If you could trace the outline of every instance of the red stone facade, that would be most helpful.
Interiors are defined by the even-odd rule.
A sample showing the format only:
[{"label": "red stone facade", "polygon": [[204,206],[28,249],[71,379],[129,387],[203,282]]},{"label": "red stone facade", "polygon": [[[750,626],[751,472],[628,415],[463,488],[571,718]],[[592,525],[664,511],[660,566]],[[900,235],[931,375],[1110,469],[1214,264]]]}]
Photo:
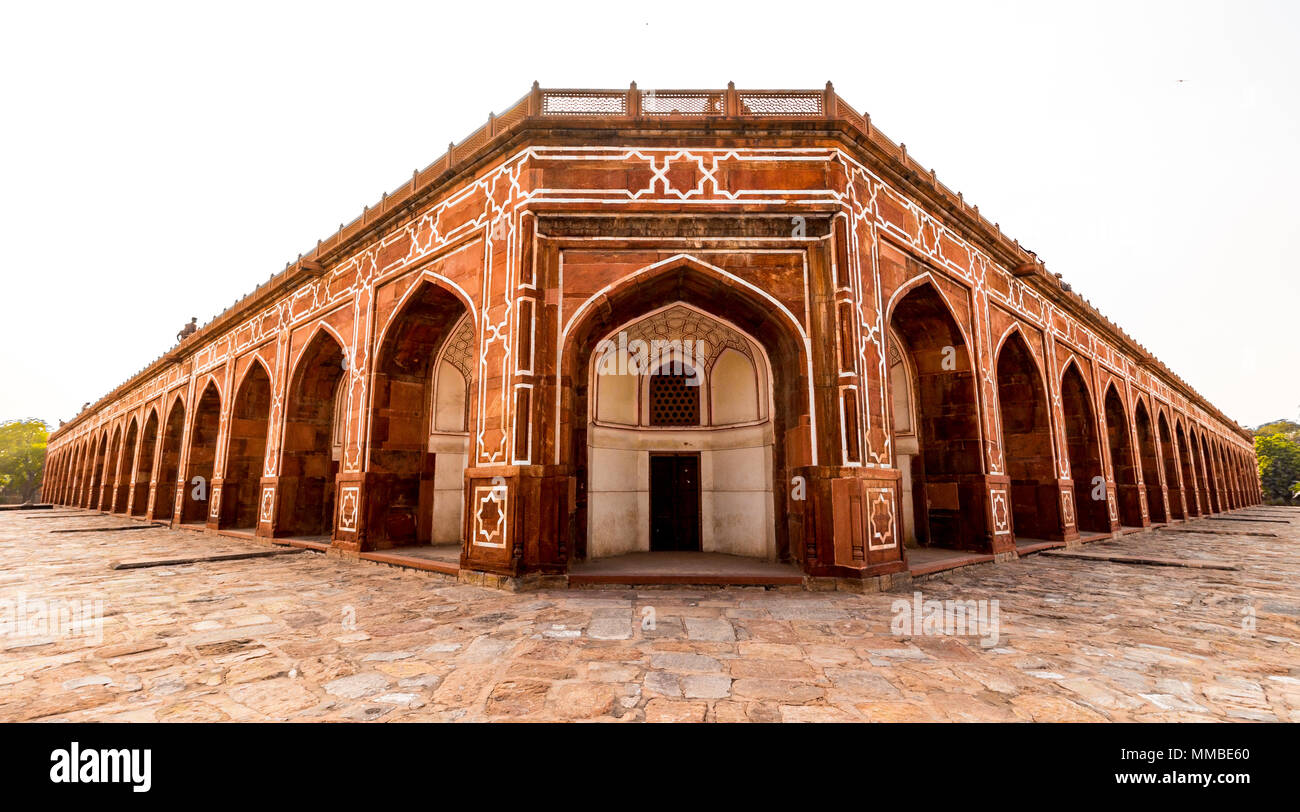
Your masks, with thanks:
[{"label": "red stone facade", "polygon": [[[809,575],[861,580],[907,571],[904,526],[931,544],[1014,557],[1016,535],[1062,541],[1238,508],[1261,500],[1250,437],[1079,297],[1027,252],[840,99],[829,86],[817,91],[533,91],[425,170],[51,436],[43,495],[48,501],[265,537],[315,538],[346,555],[429,542],[441,533],[434,512],[439,452],[431,441],[435,359],[445,358],[463,373],[466,448],[458,526],[461,570],[511,578],[562,573],[587,550],[589,371],[596,342],[630,320],[677,302],[719,318],[760,345],[770,364],[772,516],[776,558],[797,562]],[[899,405],[909,403],[909,506],[902,500]]]}]

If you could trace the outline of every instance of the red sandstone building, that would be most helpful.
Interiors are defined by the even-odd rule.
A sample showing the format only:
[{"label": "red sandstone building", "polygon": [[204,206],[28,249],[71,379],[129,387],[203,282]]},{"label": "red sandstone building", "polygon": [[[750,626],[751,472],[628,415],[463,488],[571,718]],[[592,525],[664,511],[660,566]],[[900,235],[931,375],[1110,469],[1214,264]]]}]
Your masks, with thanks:
[{"label": "red sandstone building", "polygon": [[458,571],[466,580],[515,585],[566,575],[575,564],[667,550],[718,553],[797,565],[805,576],[834,578],[842,586],[885,586],[935,560],[1006,559],[1048,543],[1076,542],[1254,504],[1261,500],[1250,437],[1082,299],[833,92],[825,91],[604,91],[537,88],[282,272],[55,432],[50,438],[43,495],[48,501],[386,560],[437,561],[429,550],[458,550],[431,568]]}]

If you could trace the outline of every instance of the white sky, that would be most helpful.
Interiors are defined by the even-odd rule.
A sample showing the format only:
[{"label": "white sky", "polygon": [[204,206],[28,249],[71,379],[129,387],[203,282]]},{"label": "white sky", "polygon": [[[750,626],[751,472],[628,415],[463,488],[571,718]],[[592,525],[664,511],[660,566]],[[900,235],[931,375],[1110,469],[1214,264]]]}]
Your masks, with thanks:
[{"label": "white sky", "polygon": [[0,304],[0,418],[68,419],[166,350],[190,315],[204,323],[440,154],[525,93],[535,78],[545,87],[663,87],[820,88],[828,78],[844,98],[1026,246],[1231,418],[1250,425],[1300,414],[1300,206],[1300,3],[1139,3],[849,2],[837,14],[830,3],[643,2],[635,12],[611,0],[588,4],[213,3],[205,11],[176,4],[6,4],[0,7],[0,230],[5,249]]}]

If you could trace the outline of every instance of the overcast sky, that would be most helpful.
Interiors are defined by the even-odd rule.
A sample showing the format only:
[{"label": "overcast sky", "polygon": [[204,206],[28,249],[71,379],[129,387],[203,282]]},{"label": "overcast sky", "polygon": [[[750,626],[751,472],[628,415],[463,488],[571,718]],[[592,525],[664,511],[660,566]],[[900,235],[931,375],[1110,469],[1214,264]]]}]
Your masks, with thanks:
[{"label": "overcast sky", "polygon": [[0,14],[0,221],[4,243],[0,364],[0,418],[68,419],[165,351],[190,315],[204,323],[433,159],[525,93],[535,78],[548,87],[700,87],[819,88],[830,78],[840,95],[1024,245],[1230,417],[1251,426],[1300,411],[1300,2],[1018,3],[958,2],[726,3],[641,3],[635,12],[620,3],[225,3],[207,5],[112,3],[5,4]]}]

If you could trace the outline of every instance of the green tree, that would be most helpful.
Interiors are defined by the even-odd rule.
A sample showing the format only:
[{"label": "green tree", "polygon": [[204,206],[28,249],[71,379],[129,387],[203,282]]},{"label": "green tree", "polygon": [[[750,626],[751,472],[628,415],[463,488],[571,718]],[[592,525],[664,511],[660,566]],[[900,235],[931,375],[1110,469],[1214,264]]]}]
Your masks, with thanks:
[{"label": "green tree", "polygon": [[1287,420],[1284,417],[1283,420],[1276,420],[1269,422],[1259,427],[1255,431],[1256,434],[1293,434],[1300,433],[1300,424],[1293,420]]},{"label": "green tree", "polygon": [[0,422],[0,502],[13,503],[24,503],[34,501],[38,497],[41,485],[48,435],[48,426],[41,420],[30,419]]},{"label": "green tree", "polygon": [[1278,433],[1255,436],[1255,446],[1259,467],[1261,483],[1266,501],[1277,503],[1289,503],[1293,494],[1299,490],[1300,482],[1300,441],[1288,434]]},{"label": "green tree", "polygon": [[1261,436],[1277,434],[1284,434],[1295,437],[1300,435],[1300,423],[1286,419],[1279,419],[1262,425],[1255,429],[1254,434],[1257,436]]}]

